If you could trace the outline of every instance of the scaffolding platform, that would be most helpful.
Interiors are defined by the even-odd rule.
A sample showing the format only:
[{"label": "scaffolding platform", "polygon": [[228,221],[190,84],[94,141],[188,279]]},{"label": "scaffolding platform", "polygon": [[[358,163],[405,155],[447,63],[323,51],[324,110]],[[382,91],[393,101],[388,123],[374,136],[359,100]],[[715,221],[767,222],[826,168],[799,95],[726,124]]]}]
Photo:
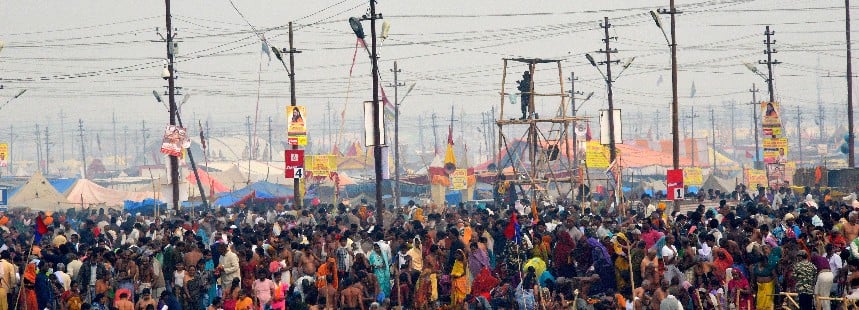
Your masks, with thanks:
[{"label": "scaffolding platform", "polygon": [[[574,199],[576,190],[581,181],[581,171],[577,162],[584,158],[578,158],[576,134],[570,134],[570,127],[589,120],[585,117],[576,116],[573,108],[568,106],[570,95],[564,87],[564,79],[561,64],[562,60],[533,58],[504,58],[500,94],[500,113],[496,122],[499,138],[497,155],[495,161],[498,173],[497,182],[505,182],[533,202],[548,198],[565,199]],[[508,68],[525,65],[531,82],[526,91],[507,90]],[[557,75],[551,74],[548,83],[558,87],[556,91],[547,88],[539,92],[535,91],[537,66],[549,67],[548,71],[557,70]],[[521,101],[511,113],[506,105],[508,98],[515,103],[511,96],[521,96],[524,92],[529,98],[527,107],[523,106]],[[523,109],[527,109],[527,115],[519,114]],[[525,82],[515,81],[517,86]],[[547,98],[557,97],[557,101],[552,100]],[[544,101],[538,103],[537,98]]]}]

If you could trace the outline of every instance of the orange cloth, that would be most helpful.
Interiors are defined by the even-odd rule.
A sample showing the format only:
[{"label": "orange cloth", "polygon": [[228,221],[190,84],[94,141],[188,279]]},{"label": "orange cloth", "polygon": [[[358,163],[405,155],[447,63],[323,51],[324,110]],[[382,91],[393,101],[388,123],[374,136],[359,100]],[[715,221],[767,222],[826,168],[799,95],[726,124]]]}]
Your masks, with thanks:
[{"label": "orange cloth", "polygon": [[335,289],[338,288],[339,281],[338,277],[338,273],[335,258],[329,258],[326,263],[324,263],[318,268],[317,273],[317,283],[316,281],[317,288],[323,288],[327,283],[326,278],[329,274],[333,277],[333,281],[332,285]]},{"label": "orange cloth", "polygon": [[245,296],[247,297],[241,298],[239,298],[236,302],[235,310],[252,310],[253,308],[253,300],[249,297]]},{"label": "orange cloth", "polygon": [[36,276],[37,274],[36,269],[36,265],[33,263],[29,263],[26,267],[24,274],[24,279],[30,281],[31,284],[35,284]]}]

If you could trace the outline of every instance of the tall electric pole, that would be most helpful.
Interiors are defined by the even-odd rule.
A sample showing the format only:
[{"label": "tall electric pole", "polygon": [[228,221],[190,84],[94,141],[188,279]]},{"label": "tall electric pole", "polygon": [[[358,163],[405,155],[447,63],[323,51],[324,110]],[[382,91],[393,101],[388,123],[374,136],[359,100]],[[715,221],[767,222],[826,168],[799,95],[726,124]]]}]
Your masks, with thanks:
[{"label": "tall electric pole", "polygon": [[399,104],[398,87],[406,85],[398,81],[398,74],[402,71],[398,67],[397,61],[394,61],[394,68],[392,69],[394,80],[393,85],[388,85],[394,87],[394,115],[394,146],[395,182],[393,194],[394,202],[395,207],[400,208],[400,165],[399,142]]},{"label": "tall electric pole", "polygon": [[699,117],[699,115],[695,114],[695,111],[694,106],[692,106],[690,115],[687,117],[690,119],[691,125],[690,132],[691,130],[691,154],[692,152],[691,160],[691,164],[694,168],[695,166],[695,160],[697,156],[696,150],[695,129],[695,118]]},{"label": "tall electric pole", "polygon": [[613,79],[612,81],[611,64],[613,63],[618,64],[619,60],[611,60],[611,55],[618,52],[616,49],[611,49],[610,44],[611,40],[617,37],[610,37],[609,30],[612,26],[609,22],[608,17],[604,17],[604,21],[600,26],[604,31],[604,37],[602,40],[605,44],[605,49],[598,52],[605,54],[605,60],[598,63],[606,65],[606,74],[605,81],[607,86],[608,108],[608,115],[610,162],[614,162],[616,158],[615,133],[613,95],[612,87]]},{"label": "tall electric pole", "polygon": [[713,165],[713,171],[714,173],[718,171],[717,165],[717,161],[716,136],[715,121],[714,112],[713,108],[710,109],[711,127],[711,137],[713,152],[713,159],[712,157]]},{"label": "tall electric pole", "polygon": [[[569,80],[571,85],[570,91],[571,113],[571,117],[576,117],[577,113],[576,99],[575,96],[579,94],[584,94],[583,92],[575,90],[575,83],[578,79],[575,75],[575,73],[571,71]],[[578,139],[576,135],[572,140],[573,152],[573,159],[572,168],[574,171],[578,171]],[[576,129],[577,122],[573,121],[573,128]]]},{"label": "tall electric pole", "polygon": [[423,123],[423,118],[421,114],[419,114],[418,117],[418,123],[419,137],[418,135],[419,143],[418,150],[421,158],[422,160],[425,151],[424,148],[424,137],[423,133],[424,128]]},{"label": "tall electric pole", "polygon": [[851,32],[850,4],[850,0],[845,0],[846,28],[845,27],[846,43],[846,49],[847,67],[846,71],[847,79],[847,108],[848,130],[848,164],[850,168],[855,168],[855,146],[854,123],[852,92],[852,63]]},{"label": "tall electric pole", "polygon": [[[296,49],[295,50],[292,22],[288,22],[289,49],[278,50],[273,48],[277,57],[286,68],[286,64],[283,62],[282,53],[289,53],[289,68],[287,69],[289,77],[290,87],[290,106],[295,107],[297,103],[295,77],[295,54],[302,52]],[[301,183],[300,179],[296,178],[293,181],[293,198],[294,208],[300,208],[302,204],[301,189]],[[297,143],[291,146],[292,151],[299,149]]]},{"label": "tall electric pole", "polygon": [[767,80],[769,96],[769,102],[775,102],[774,97],[774,87],[773,70],[773,66],[782,63],[777,60],[773,60],[772,55],[778,53],[772,46],[777,42],[771,38],[775,33],[774,31],[770,31],[770,27],[766,25],[766,29],[764,34],[766,37],[766,41],[764,42],[766,46],[766,50],[763,52],[767,55],[767,59],[759,61],[759,64],[763,64],[767,65],[768,75]]},{"label": "tall electric pole", "polygon": [[247,144],[248,142],[247,151],[248,159],[249,161],[253,159],[254,158],[253,153],[252,131],[252,124],[250,120],[251,118],[250,116],[246,116],[246,122],[245,124],[247,136]]},{"label": "tall electric pole", "polygon": [[13,159],[12,161],[13,154],[14,149],[15,151],[14,141],[16,137],[14,134],[14,128],[12,124],[10,124],[9,127],[10,131],[9,132],[9,148],[7,158],[8,165],[9,175],[14,175],[13,164]]},{"label": "tall electric pole", "polygon": [[[676,10],[675,4],[675,0],[669,0],[669,10],[659,10],[659,14],[666,14],[670,15],[670,32],[671,64],[672,86],[671,120],[672,144],[672,163],[675,170],[680,169],[679,117],[678,75],[677,64],[676,24],[675,17],[681,13]],[[674,200],[674,211],[679,213],[680,207],[679,200]]]},{"label": "tall electric pole", "polygon": [[272,129],[272,118],[268,116],[268,153],[269,153],[268,159],[270,163],[273,159]]},{"label": "tall electric pole", "polygon": [[62,108],[59,113],[60,129],[59,134],[60,132],[60,143],[61,162],[64,163],[65,161],[65,140],[64,121],[65,119],[64,114]]},{"label": "tall electric pole", "polygon": [[118,170],[118,150],[117,133],[115,111],[112,114],[112,118],[113,140],[113,148],[114,166],[114,170]]},{"label": "tall electric pole", "polygon": [[125,163],[125,167],[128,168],[128,152],[127,154],[128,148],[128,126],[124,124],[123,129],[123,160]]},{"label": "tall electric pole", "polygon": [[41,132],[38,124],[35,124],[35,131],[34,131],[36,143],[37,170],[44,173],[42,163],[43,160],[41,148],[42,144],[41,139]]},{"label": "tall electric pole", "polygon": [[803,157],[802,138],[803,140],[802,133],[802,116],[800,112],[800,108],[798,105],[796,108],[796,133],[798,138],[799,160],[798,166],[801,167],[804,158]]},{"label": "tall electric pole", "polygon": [[732,99],[730,103],[731,115],[730,113],[731,119],[730,117],[731,127],[731,131],[730,129],[731,135],[731,146],[735,145],[736,134],[735,125],[735,117],[736,101]]},{"label": "tall electric pole", "polygon": [[437,127],[438,129],[437,121],[437,117],[436,113],[431,114],[431,119],[433,131],[434,150],[434,154],[437,155],[439,154],[438,138]]},{"label": "tall electric pole", "polygon": [[145,120],[142,120],[141,136],[142,140],[141,149],[141,155],[143,158],[143,165],[146,166],[147,164],[147,142],[149,135],[149,129],[146,128],[146,124]]},{"label": "tall electric pole", "polygon": [[49,128],[46,124],[44,132],[45,136],[44,142],[45,148],[44,162],[45,160],[45,173],[46,175],[50,173],[49,165],[50,161],[50,143],[51,145],[50,138]]},{"label": "tall electric pole", "polygon": [[82,178],[85,179],[87,178],[86,171],[87,173],[86,152],[86,147],[85,149],[86,144],[84,138],[84,130],[83,123],[82,119],[79,119],[79,127],[78,125],[80,141],[81,149],[81,160],[83,169],[82,172]]},{"label": "tall electric pole", "polygon": [[[167,66],[168,72],[168,90],[169,114],[169,125],[176,125],[178,109],[175,99],[175,85],[174,62],[174,56],[175,48],[172,43],[174,38],[173,31],[170,0],[165,0],[166,14],[166,32],[167,54],[168,62]],[[177,156],[169,156],[170,170],[170,181],[172,185],[172,201],[173,209],[177,211],[180,209],[179,198],[180,193],[179,186],[179,164]]]},{"label": "tall electric pole", "polygon": [[382,195],[382,142],[382,128],[380,128],[380,117],[381,107],[379,101],[379,76],[377,47],[376,24],[376,20],[382,18],[381,14],[377,15],[375,6],[376,0],[369,0],[370,6],[369,18],[371,26],[371,51],[372,73],[373,97],[373,130],[374,144],[373,148],[374,154],[375,177],[376,225],[383,225],[384,219],[383,215],[384,205]]},{"label": "tall electric pole", "polygon": [[755,169],[763,169],[759,159],[760,149],[759,139],[758,120],[757,111],[759,108],[759,104],[756,98],[756,93],[760,90],[756,89],[756,84],[753,84],[753,87],[748,91],[752,93],[753,99],[751,103],[752,108],[753,112],[754,136],[755,145],[754,166]]}]

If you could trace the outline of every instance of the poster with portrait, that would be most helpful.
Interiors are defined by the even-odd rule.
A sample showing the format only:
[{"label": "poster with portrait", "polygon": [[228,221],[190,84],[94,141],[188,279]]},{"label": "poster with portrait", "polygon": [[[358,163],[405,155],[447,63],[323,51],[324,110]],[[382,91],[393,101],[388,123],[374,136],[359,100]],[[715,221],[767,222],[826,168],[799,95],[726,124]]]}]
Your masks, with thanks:
[{"label": "poster with portrait", "polygon": [[764,138],[763,141],[763,155],[765,163],[770,164],[784,163],[787,161],[788,149],[788,142],[787,138]]},{"label": "poster with portrait", "polygon": [[306,106],[287,106],[286,111],[288,127],[288,135],[291,136],[306,135],[307,133],[306,120],[305,122],[306,112]]},{"label": "poster with portrait", "polygon": [[761,102],[761,111],[762,123],[761,123],[763,127],[781,127],[781,122],[779,114],[779,102],[765,102]]},{"label": "poster with portrait", "polygon": [[188,137],[186,129],[175,125],[167,125],[164,132],[160,152],[167,155],[180,157],[183,155],[182,150],[189,147],[191,143],[190,138]]},{"label": "poster with portrait", "polygon": [[7,167],[8,165],[8,144],[6,143],[0,143],[0,167]]}]

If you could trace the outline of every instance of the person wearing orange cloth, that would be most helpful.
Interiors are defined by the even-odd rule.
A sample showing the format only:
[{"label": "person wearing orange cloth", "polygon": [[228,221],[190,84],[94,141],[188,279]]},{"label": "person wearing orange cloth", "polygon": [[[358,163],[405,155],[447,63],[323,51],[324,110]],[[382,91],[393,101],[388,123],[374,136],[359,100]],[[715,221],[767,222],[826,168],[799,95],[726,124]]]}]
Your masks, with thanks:
[{"label": "person wearing orange cloth", "polygon": [[319,266],[317,270],[317,280],[316,282],[317,288],[323,288],[326,284],[326,277],[329,275],[333,277],[332,286],[337,288],[339,283],[337,266],[335,258],[329,257],[325,263]]}]

